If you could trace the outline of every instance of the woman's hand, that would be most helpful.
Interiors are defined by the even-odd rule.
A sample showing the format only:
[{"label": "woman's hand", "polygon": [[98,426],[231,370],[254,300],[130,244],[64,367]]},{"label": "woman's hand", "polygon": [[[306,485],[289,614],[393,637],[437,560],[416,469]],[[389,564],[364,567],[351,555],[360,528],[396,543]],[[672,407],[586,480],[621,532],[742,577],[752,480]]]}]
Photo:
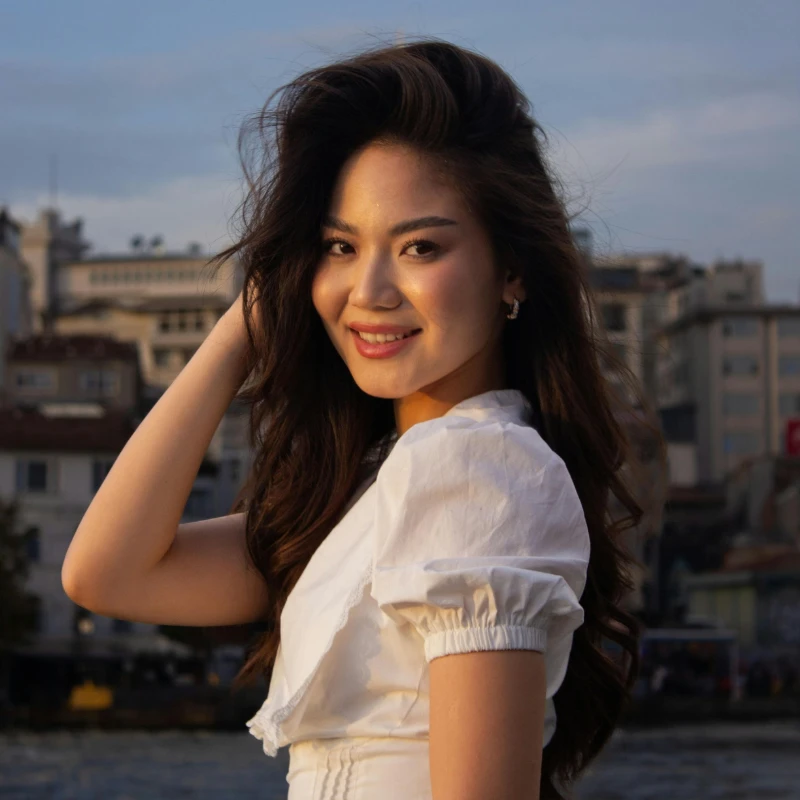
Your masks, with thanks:
[{"label": "woman's hand", "polygon": [[[225,313],[223,318],[227,318],[238,335],[242,337],[242,341],[249,346],[244,317],[245,313],[244,302],[244,290],[242,290]],[[255,331],[261,327],[261,316],[257,293],[251,292],[251,326]]]}]

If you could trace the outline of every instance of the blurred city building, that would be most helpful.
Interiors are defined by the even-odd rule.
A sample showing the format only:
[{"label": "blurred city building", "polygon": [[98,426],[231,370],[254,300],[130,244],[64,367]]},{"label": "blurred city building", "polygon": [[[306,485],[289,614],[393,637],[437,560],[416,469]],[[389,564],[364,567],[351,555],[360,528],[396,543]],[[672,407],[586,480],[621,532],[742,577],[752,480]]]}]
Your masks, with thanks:
[{"label": "blurred city building", "polygon": [[759,458],[742,465],[730,475],[726,485],[726,501],[730,523],[729,545],[718,568],[685,577],[688,616],[694,620],[703,620],[738,631],[740,643],[745,651],[761,657],[766,652],[775,655],[800,650],[800,458],[779,456]]},{"label": "blurred city building", "polygon": [[[0,207],[0,354],[4,353],[9,336],[26,336],[32,331],[30,300],[30,276],[28,268],[21,256],[21,225],[13,219],[7,209]],[[4,360],[0,356],[0,405],[2,405],[7,389],[7,379]]]},{"label": "blurred city building", "polygon": [[[75,606],[62,590],[60,571],[71,537],[117,456],[145,414],[141,391],[143,385],[136,344],[96,335],[65,336],[42,334],[12,341],[5,358],[10,387],[7,405],[0,409],[0,497],[21,500],[21,522],[39,528],[39,537],[29,553],[32,569],[28,588],[41,599],[38,647],[60,647],[80,634],[91,634],[94,641],[123,634],[132,642],[139,633],[155,634],[155,626],[141,626],[96,616]],[[227,511],[224,505],[237,487],[219,485],[219,464],[207,457],[202,463],[184,511],[182,521],[208,518]]]},{"label": "blurred city building", "polygon": [[35,221],[21,226],[20,253],[27,266],[30,279],[29,290],[33,333],[47,330],[49,317],[57,306],[60,289],[60,268],[68,261],[81,258],[89,248],[89,244],[83,239],[82,220],[78,219],[68,224],[62,221],[58,211],[51,208],[42,209]]},{"label": "blurred city building", "polygon": [[81,641],[114,640],[129,634],[153,633],[156,626],[146,626],[91,614],[73,603],[64,593],[61,582],[61,567],[73,534],[98,488],[134,429],[134,418],[123,409],[105,410],[93,404],[72,405],[43,403],[37,407],[12,407],[0,409],[0,495],[5,499],[15,496],[20,503],[20,515],[25,524],[38,527],[38,535],[29,543],[28,556],[30,567],[28,589],[39,598],[39,616],[36,633],[36,647],[48,651],[70,649]]},{"label": "blurred city building", "polygon": [[739,307],[706,306],[694,309],[664,327],[658,334],[658,396],[665,432],[670,439],[680,443],[693,442],[696,449],[696,472],[698,481],[720,481],[746,459],[786,453],[788,436],[800,415],[800,306],[743,305]]},{"label": "blurred city building", "polygon": [[[56,211],[46,208],[32,225],[22,226],[21,253],[28,266],[31,278],[31,303],[34,332],[65,336],[85,335],[111,338],[135,344],[141,373],[139,391],[142,413],[146,413],[185,366],[215,324],[242,289],[242,272],[232,261],[212,271],[196,243],[189,244],[184,252],[166,252],[161,237],[132,237],[130,253],[87,256],[90,245],[83,239],[81,219],[65,225]],[[247,442],[247,411],[234,401],[226,413],[209,446],[207,459],[217,465],[217,484],[198,486],[198,499],[191,504],[198,518],[227,513],[252,457]]]},{"label": "blurred city building", "polygon": [[[680,624],[696,609],[688,592],[688,579],[730,569],[742,532],[759,530],[754,524],[744,525],[740,518],[742,503],[733,499],[745,473],[753,486],[760,485],[754,476],[768,464],[796,464],[800,458],[800,306],[766,303],[763,288],[763,264],[756,260],[718,260],[707,268],[684,255],[669,253],[597,254],[589,230],[577,230],[573,236],[586,262],[602,332],[611,351],[628,367],[639,382],[647,401],[655,407],[667,445],[668,469],[661,522],[629,534],[628,547],[642,564],[634,572],[636,586],[630,605],[648,619]],[[787,527],[796,531],[796,488],[789,485],[776,503]],[[635,405],[637,398],[625,390],[611,362],[602,365],[610,384]],[[736,628],[724,613],[719,623]],[[659,476],[648,476],[655,484]]]},{"label": "blurred city building", "polygon": [[[240,272],[228,263],[211,275],[196,245],[182,253],[166,253],[160,240],[134,240],[131,253],[88,257],[80,220],[65,224],[56,211],[47,209],[29,226],[16,222],[4,211],[0,218],[0,285],[14,289],[3,293],[0,308],[0,342],[3,348],[0,394],[0,499],[16,498],[20,505],[20,524],[37,527],[39,535],[29,544],[29,590],[39,598],[39,616],[35,642],[20,651],[28,655],[147,653],[157,656],[185,656],[188,648],[159,634],[158,627],[97,616],[75,605],[62,590],[60,572],[69,543],[89,504],[131,434],[184,366],[241,290]],[[183,523],[227,514],[251,464],[246,409],[234,402],[219,426],[201,464],[181,519]]]}]

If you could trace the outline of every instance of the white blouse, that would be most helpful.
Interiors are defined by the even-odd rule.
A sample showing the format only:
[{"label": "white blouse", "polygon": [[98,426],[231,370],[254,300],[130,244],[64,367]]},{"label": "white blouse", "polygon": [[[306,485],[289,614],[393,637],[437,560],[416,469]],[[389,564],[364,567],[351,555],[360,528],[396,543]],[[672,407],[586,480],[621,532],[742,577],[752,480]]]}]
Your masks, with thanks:
[{"label": "white blouse", "polygon": [[265,704],[246,725],[271,757],[282,747],[296,742],[351,737],[400,737],[426,740],[429,733],[429,661],[448,654],[482,650],[531,649],[543,652],[546,666],[545,745],[557,725],[552,698],[564,679],[574,630],[584,622],[580,599],[585,584],[590,548],[588,531],[580,500],[564,463],[528,422],[528,402],[519,390],[507,389],[487,392],[462,401],[437,418],[415,424],[395,441],[387,458],[360,487],[344,516],[314,553],[287,600],[280,618],[280,642]]}]

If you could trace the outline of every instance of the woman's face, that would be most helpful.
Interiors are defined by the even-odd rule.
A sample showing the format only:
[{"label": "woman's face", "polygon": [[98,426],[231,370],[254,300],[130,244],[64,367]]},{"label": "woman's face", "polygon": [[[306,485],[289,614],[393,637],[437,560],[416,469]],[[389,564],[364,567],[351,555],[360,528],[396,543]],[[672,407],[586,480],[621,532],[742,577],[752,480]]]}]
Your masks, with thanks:
[{"label": "woman's face", "polygon": [[[487,233],[455,190],[443,184],[423,158],[406,146],[370,144],[350,158],[343,166],[334,190],[323,234],[323,255],[312,283],[313,302],[333,343],[360,388],[372,396],[397,399],[420,393],[458,401],[496,386],[500,356],[500,336],[508,309],[515,296],[522,302],[524,294],[520,279],[512,281],[495,266]],[[371,343],[359,339],[352,326],[396,326],[414,334],[400,342]]]}]

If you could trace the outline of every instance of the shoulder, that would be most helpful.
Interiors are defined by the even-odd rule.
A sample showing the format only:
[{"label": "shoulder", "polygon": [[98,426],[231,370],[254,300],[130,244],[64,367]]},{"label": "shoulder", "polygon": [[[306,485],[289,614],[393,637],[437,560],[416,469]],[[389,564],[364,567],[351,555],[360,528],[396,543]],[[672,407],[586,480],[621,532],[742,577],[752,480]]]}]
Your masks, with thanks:
[{"label": "shoulder", "polygon": [[563,460],[545,441],[536,428],[509,416],[496,415],[483,419],[457,415],[447,415],[415,424],[398,439],[379,470],[379,479],[390,475],[393,481],[404,475],[417,482],[434,473],[440,478],[449,477],[450,481],[477,479],[490,472],[512,484],[523,484],[530,489],[535,484],[564,482],[571,485],[571,478]]},{"label": "shoulder", "polygon": [[[570,552],[581,559],[588,554],[589,540],[582,504],[563,460],[548,446],[536,429],[511,418],[493,417],[481,420],[449,415],[415,425],[398,439],[377,476],[377,514],[383,536],[391,537],[391,530],[409,546],[414,538],[413,531],[418,529],[420,546],[426,551],[471,552],[530,552],[534,540],[538,552],[545,548]],[[430,540],[429,531],[437,531],[435,543]]]},{"label": "shoulder", "polygon": [[569,569],[582,569],[589,557],[590,540],[582,505],[563,460],[548,446],[536,429],[512,419],[494,417],[478,420],[449,414],[414,426],[398,439],[377,475],[375,515],[375,563],[380,566],[438,561],[437,570],[455,565],[454,559],[510,559],[509,564],[522,557],[528,569],[532,560],[543,565],[547,559],[570,564]]}]

